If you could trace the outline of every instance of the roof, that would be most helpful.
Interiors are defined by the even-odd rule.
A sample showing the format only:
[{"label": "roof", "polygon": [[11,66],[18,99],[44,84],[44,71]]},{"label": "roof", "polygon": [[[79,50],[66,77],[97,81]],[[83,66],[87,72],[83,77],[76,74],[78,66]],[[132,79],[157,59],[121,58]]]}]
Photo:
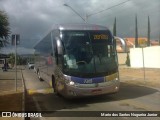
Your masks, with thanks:
[{"label": "roof", "polygon": [[[123,38],[127,41],[131,41],[129,42],[135,43],[135,38]],[[146,41],[147,41],[147,38],[141,37],[137,39],[139,40],[138,41],[142,40],[142,39]]]},{"label": "roof", "polygon": [[9,58],[9,56],[4,54],[0,54],[0,59]]},{"label": "roof", "polygon": [[54,29],[67,30],[108,30],[108,28],[104,26],[92,24],[82,23],[80,24],[58,24],[53,26],[53,31]]},{"label": "roof", "polygon": [[[135,38],[130,38],[132,37],[128,38],[124,38],[124,39],[126,42],[126,44],[129,51],[129,48],[133,48],[135,45]],[[122,45],[121,41],[117,39],[116,43],[117,41],[117,51],[120,52],[125,52],[122,47]],[[150,40],[151,47],[152,46],[160,45],[158,44],[160,43],[156,40]],[[139,41],[144,40],[146,43],[147,45],[147,41],[148,39],[144,37],[140,37],[142,38],[138,38],[138,42],[141,42]]]},{"label": "roof", "polygon": [[[127,42],[128,44],[132,43],[135,44],[135,38],[124,38]],[[159,45],[158,41],[154,40],[150,40],[150,44],[153,45]],[[147,42],[148,38],[142,37],[140,38],[138,38],[138,42],[141,42],[139,41],[143,40]]]}]

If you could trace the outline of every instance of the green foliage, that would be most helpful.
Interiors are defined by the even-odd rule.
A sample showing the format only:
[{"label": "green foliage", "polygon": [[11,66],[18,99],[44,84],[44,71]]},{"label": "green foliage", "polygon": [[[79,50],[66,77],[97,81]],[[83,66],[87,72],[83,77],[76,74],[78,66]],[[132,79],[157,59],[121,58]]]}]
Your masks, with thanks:
[{"label": "green foliage", "polygon": [[[17,57],[17,65],[26,65],[27,61],[27,58],[19,56],[18,54]],[[10,58],[9,56],[8,63],[11,64],[12,68],[14,66],[15,62],[15,55],[13,53],[9,54]]]},{"label": "green foliage", "polygon": [[4,45],[8,42],[6,40],[8,39],[10,32],[9,24],[7,15],[4,11],[0,11],[0,47],[4,47],[2,46]]},{"label": "green foliage", "polygon": [[32,62],[33,64],[36,58],[36,55],[32,55],[30,56],[29,56],[26,58],[27,62]]},{"label": "green foliage", "polygon": [[15,62],[15,55],[13,53],[9,54],[9,56],[8,63],[11,64],[12,68],[14,66]]},{"label": "green foliage", "polygon": [[126,62],[125,62],[127,66],[130,66],[130,58],[128,52],[127,55]]},{"label": "green foliage", "polygon": [[160,45],[160,34],[159,36],[159,47]]},{"label": "green foliage", "polygon": [[150,19],[148,15],[148,37],[147,46],[150,46],[150,31],[151,33],[150,26]]},{"label": "green foliage", "polygon": [[113,29],[113,36],[116,36],[117,32],[116,34],[116,28],[117,30],[116,25],[116,17],[115,19]]},{"label": "green foliage", "polygon": [[138,42],[138,27],[137,18],[137,14],[135,17],[135,46],[136,48],[139,47]]}]

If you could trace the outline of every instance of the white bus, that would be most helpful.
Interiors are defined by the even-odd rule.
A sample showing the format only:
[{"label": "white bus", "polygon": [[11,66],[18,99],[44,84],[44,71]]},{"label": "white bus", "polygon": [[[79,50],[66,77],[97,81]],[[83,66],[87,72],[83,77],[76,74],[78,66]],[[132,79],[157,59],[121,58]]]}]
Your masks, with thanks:
[{"label": "white bus", "polygon": [[116,48],[116,42],[113,37],[110,31],[107,27],[97,25],[87,24],[61,24],[59,25],[55,25],[51,31],[34,47],[36,52],[35,51],[36,56],[35,61],[35,69],[37,74],[39,78],[47,81],[53,88],[56,94],[60,94],[66,97],[72,98],[76,97],[91,96],[114,93],[118,92],[120,83],[119,80],[118,64]]}]

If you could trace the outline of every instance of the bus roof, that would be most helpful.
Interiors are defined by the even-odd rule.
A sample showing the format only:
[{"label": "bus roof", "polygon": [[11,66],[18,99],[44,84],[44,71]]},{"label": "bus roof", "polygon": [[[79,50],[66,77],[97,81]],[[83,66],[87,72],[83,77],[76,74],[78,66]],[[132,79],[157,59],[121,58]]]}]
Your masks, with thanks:
[{"label": "bus roof", "polygon": [[39,41],[37,41],[37,42],[34,46],[34,50],[40,42],[41,41],[46,37],[48,36],[48,34],[55,30],[109,30],[107,27],[99,25],[94,24],[82,23],[76,24],[78,23],[69,23],[71,24],[67,23],[69,24],[57,24],[53,25],[52,29],[48,32],[47,31],[47,35],[45,35],[45,37]]},{"label": "bus roof", "polygon": [[63,30],[108,30],[108,28],[100,25],[90,24],[84,23],[80,23],[82,24],[58,24],[53,26],[53,31],[54,29]]}]

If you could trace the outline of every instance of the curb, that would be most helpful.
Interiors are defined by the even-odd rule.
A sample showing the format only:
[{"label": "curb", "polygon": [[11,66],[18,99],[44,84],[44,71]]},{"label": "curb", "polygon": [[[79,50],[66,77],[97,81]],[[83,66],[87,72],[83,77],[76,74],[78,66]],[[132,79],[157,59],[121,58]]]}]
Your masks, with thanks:
[{"label": "curb", "polygon": [[31,89],[27,90],[27,91],[29,95],[38,94],[45,94],[54,93],[54,92],[53,88],[47,88],[43,89],[34,89],[36,90]]},{"label": "curb", "polygon": [[[21,68],[21,72],[22,82],[23,89],[22,102],[22,112],[25,112],[25,84],[22,70]],[[25,118],[22,118],[22,120],[25,120]]]}]

